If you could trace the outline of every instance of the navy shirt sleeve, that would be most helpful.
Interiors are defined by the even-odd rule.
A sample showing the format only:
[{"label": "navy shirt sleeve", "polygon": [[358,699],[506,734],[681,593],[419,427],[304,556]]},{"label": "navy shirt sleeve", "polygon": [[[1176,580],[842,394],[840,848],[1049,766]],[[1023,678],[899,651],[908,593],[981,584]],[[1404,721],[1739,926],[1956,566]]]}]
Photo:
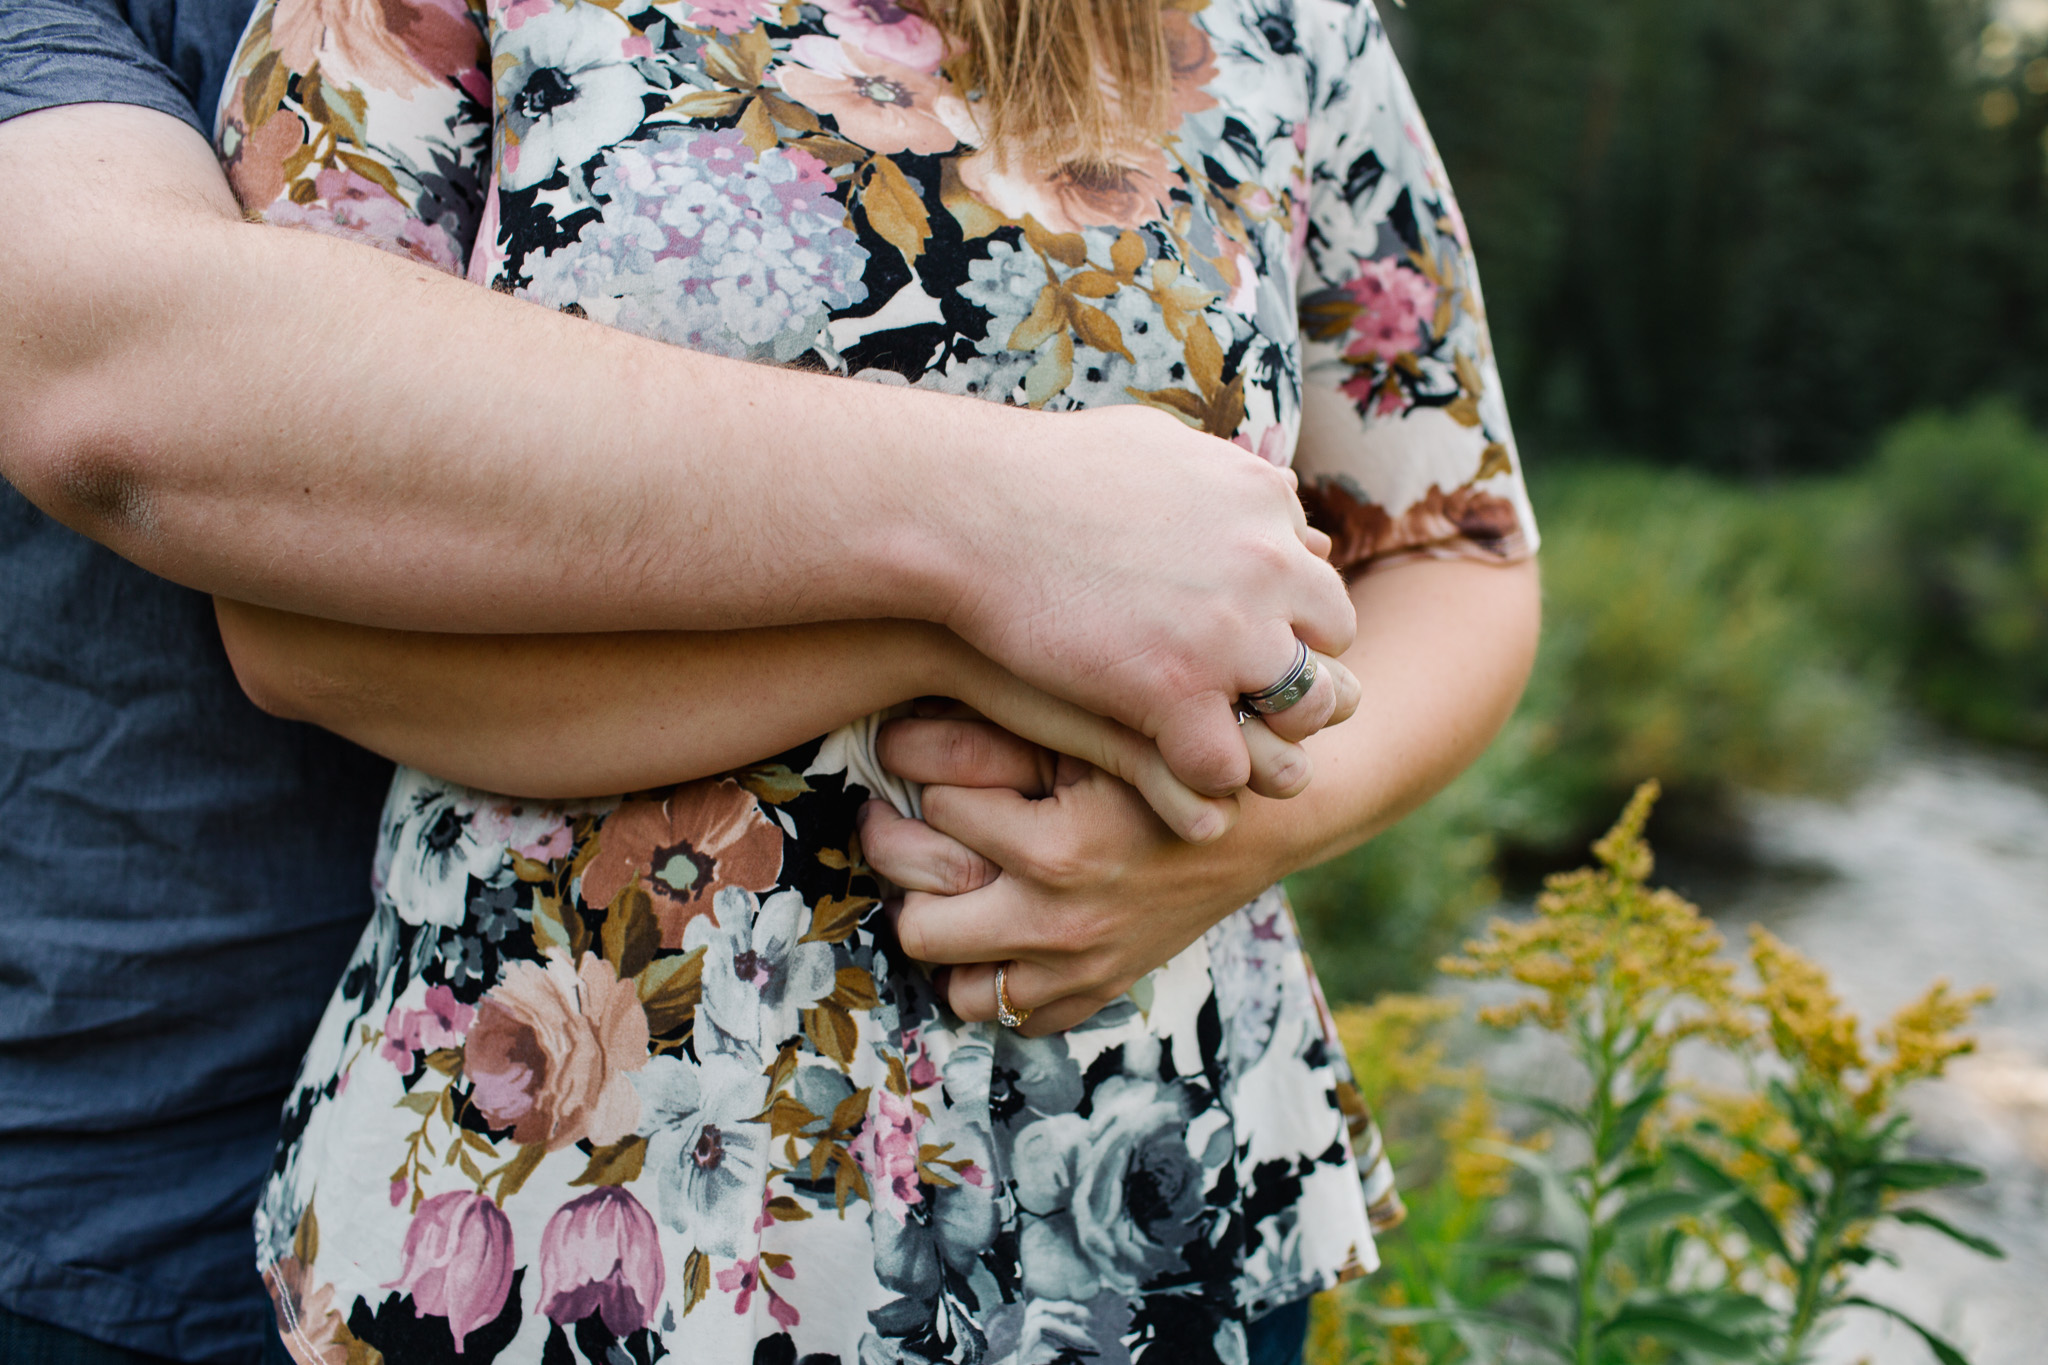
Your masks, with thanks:
[{"label": "navy shirt sleeve", "polygon": [[[208,137],[210,119],[199,114],[205,63],[180,63],[194,68],[181,79],[140,37],[114,0],[8,0],[0,6],[0,121],[45,108],[79,103],[106,102],[134,105],[170,114]],[[172,7],[141,4],[144,33],[165,25],[151,22],[176,13]],[[175,43],[165,43],[167,57],[181,57]],[[174,39],[172,30],[151,37]],[[217,92],[218,71],[211,82]]]}]

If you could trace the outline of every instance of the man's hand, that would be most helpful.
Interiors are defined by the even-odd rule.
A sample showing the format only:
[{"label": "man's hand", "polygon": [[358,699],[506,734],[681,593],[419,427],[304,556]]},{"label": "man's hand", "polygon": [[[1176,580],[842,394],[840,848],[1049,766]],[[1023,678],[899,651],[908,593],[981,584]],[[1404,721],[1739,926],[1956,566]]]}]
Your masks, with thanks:
[{"label": "man's hand", "polygon": [[[1330,542],[1306,524],[1292,474],[1151,408],[1123,407],[1048,418],[1025,412],[986,453],[973,505],[935,505],[929,514],[959,535],[948,563],[967,562],[948,591],[957,605],[940,620],[1020,677],[1152,736],[1175,774],[1196,790],[1218,796],[1246,785],[1249,760],[1232,711],[1236,696],[1275,684],[1294,662],[1297,638],[1325,655],[1338,656],[1351,645],[1357,622],[1340,577],[1324,560]],[[1275,735],[1298,742],[1331,722],[1338,689],[1321,679],[1305,698],[1269,722]]]},{"label": "man's hand", "polygon": [[896,722],[884,730],[880,749],[886,767],[924,782],[924,821],[906,820],[885,803],[872,801],[862,812],[862,848],[870,864],[907,891],[895,919],[904,951],[917,960],[951,967],[944,987],[950,1006],[965,1021],[995,1019],[994,964],[1008,962],[1007,990],[1013,1004],[1035,1011],[1023,1031],[1036,1036],[1075,1027],[1277,879],[1276,866],[1236,842],[1227,850],[1189,845],[1174,836],[1131,787],[1093,766],[1040,749],[985,721],[947,719]]}]

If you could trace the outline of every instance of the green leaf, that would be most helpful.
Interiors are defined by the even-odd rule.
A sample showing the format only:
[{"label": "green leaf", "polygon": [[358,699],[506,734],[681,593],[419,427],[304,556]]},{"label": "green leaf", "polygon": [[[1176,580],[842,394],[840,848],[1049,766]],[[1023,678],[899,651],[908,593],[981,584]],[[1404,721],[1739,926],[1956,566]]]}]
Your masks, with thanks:
[{"label": "green leaf", "polygon": [[1667,1160],[1679,1173],[1711,1190],[1735,1195],[1727,1210],[1727,1215],[1753,1244],[1786,1261],[1793,1260],[1792,1254],[1775,1217],[1759,1203],[1744,1185],[1713,1160],[1687,1144],[1673,1143],[1666,1148]]},{"label": "green leaf", "polygon": [[1730,1194],[1687,1190],[1664,1190],[1648,1194],[1625,1205],[1606,1222],[1616,1232],[1644,1226],[1662,1227],[1681,1217],[1711,1213],[1731,1202]]},{"label": "green leaf", "polygon": [[1576,1260],[1581,1254],[1581,1249],[1560,1239],[1534,1237],[1526,1238],[1488,1240],[1453,1244],[1445,1249],[1445,1253],[1455,1259],[1522,1260],[1547,1252],[1563,1253]]},{"label": "green leaf", "polygon": [[519,1190],[537,1167],[546,1153],[546,1144],[536,1142],[522,1145],[509,1162],[492,1173],[496,1178],[498,1187],[495,1201],[501,1206]]},{"label": "green leaf", "polygon": [[1662,1076],[1660,1072],[1650,1079],[1645,1089],[1620,1112],[1597,1155],[1600,1164],[1605,1165],[1630,1147],[1646,1118],[1667,1095]]},{"label": "green leaf", "polygon": [[1492,1095],[1499,1101],[1527,1108],[1551,1118],[1570,1127],[1584,1131],[1590,1126],[1588,1116],[1565,1105],[1538,1095],[1499,1088],[1490,1088]]},{"label": "green leaf", "polygon": [[1676,1304],[1626,1305],[1599,1328],[1599,1336],[1634,1334],[1685,1347],[1727,1360],[1755,1361],[1756,1345],[1752,1339],[1725,1331]]},{"label": "green leaf", "polygon": [[1929,1228],[1992,1259],[2005,1259],[2005,1254],[2002,1248],[1987,1239],[1964,1231],[1936,1216],[1921,1209],[1905,1209],[1895,1211],[1890,1215],[1900,1222]]},{"label": "green leaf", "polygon": [[1874,1169],[1874,1178],[1885,1188],[1896,1191],[1922,1190],[1983,1183],[1986,1177],[1980,1169],[1962,1163],[1943,1161],[1894,1161],[1881,1164]]},{"label": "green leaf", "polygon": [[1482,1141],[1474,1143],[1474,1149],[1500,1157],[1530,1173],[1536,1179],[1546,1215],[1555,1226],[1573,1238],[1583,1235],[1585,1230],[1584,1215],[1562,1173],[1543,1155],[1509,1143]]},{"label": "green leaf", "polygon": [[1970,1365],[1967,1360],[1956,1347],[1899,1310],[1860,1296],[1851,1296],[1841,1301],[1847,1306],[1857,1306],[1881,1313],[1896,1320],[1920,1336],[1942,1365]]}]

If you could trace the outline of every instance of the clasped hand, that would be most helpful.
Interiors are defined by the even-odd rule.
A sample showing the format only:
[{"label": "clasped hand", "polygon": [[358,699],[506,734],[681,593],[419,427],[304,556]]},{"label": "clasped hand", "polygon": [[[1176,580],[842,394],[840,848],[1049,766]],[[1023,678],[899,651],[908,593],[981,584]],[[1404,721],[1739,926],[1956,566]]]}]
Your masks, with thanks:
[{"label": "clasped hand", "polygon": [[[957,707],[945,713],[891,722],[879,736],[879,757],[888,770],[924,785],[922,820],[903,817],[885,802],[871,801],[861,812],[861,843],[868,863],[905,892],[892,907],[896,934],[908,956],[940,968],[939,986],[953,1011],[969,1022],[996,1018],[996,964],[1008,964],[1006,987],[1010,1002],[1033,1012],[1021,1031],[1037,1037],[1078,1026],[1289,870],[1279,851],[1261,848],[1241,831],[1199,846],[1176,836],[1133,787],[1095,766],[1035,745]],[[1356,704],[1357,686],[1345,672],[1333,720],[1345,718]]]}]

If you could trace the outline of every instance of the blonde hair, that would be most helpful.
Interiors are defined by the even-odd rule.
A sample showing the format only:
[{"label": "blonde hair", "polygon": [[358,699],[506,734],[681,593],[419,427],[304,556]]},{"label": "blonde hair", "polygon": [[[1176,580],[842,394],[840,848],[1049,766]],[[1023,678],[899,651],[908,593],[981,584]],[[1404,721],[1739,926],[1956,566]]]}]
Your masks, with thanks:
[{"label": "blonde hair", "polygon": [[985,143],[1004,154],[1044,163],[1104,164],[1145,143],[1155,143],[1171,124],[1173,67],[1159,0],[921,0],[918,9],[946,35],[954,54],[947,66],[956,89],[979,93],[975,108]]}]

